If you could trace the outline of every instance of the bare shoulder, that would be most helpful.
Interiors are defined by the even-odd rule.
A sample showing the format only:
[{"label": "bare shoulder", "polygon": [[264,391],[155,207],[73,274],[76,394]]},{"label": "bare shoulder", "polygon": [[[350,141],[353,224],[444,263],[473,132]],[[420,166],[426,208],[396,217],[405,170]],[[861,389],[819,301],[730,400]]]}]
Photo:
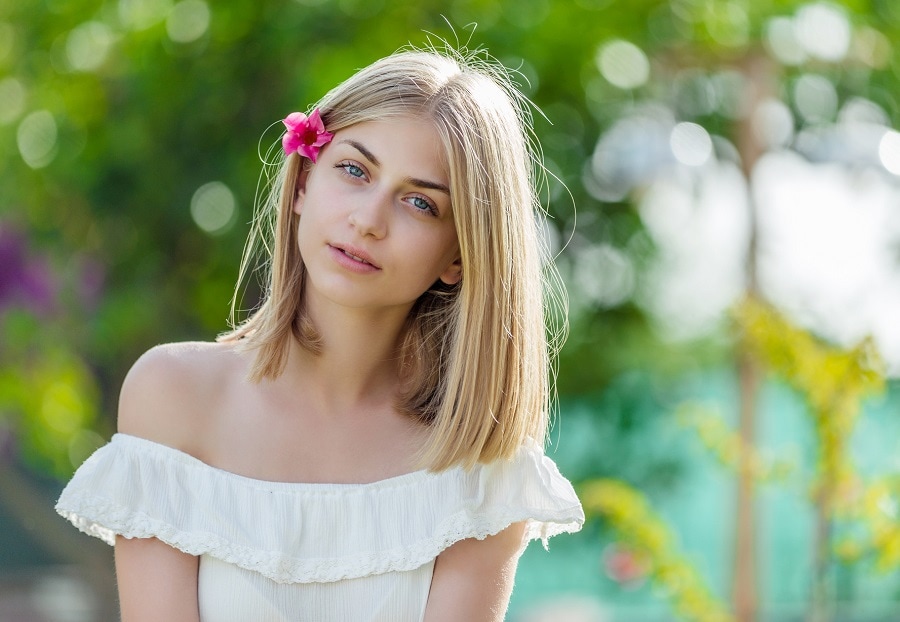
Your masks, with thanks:
[{"label": "bare shoulder", "polygon": [[155,346],[143,354],[134,364],[126,376],[120,393],[118,413],[118,431],[164,444],[194,454],[195,444],[210,423],[209,418],[224,397],[223,387],[227,387],[234,378],[239,378],[244,368],[243,355],[236,352],[233,345],[208,342],[185,342]]}]

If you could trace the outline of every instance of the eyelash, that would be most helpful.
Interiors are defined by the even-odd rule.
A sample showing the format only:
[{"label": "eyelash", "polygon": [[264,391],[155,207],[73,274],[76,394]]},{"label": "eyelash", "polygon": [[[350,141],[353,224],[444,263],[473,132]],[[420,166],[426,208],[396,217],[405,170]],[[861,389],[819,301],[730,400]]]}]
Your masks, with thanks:
[{"label": "eyelash", "polygon": [[[354,180],[359,180],[366,179],[366,171],[359,165],[349,161],[343,161],[334,166],[335,168],[340,169],[343,174]],[[413,207],[418,211],[425,212],[435,216],[439,215],[437,208],[430,199],[421,195],[414,195],[410,197],[410,202],[419,200],[425,205],[421,207],[412,202]],[[351,168],[363,174],[359,175],[355,175],[350,172]]]},{"label": "eyelash", "polygon": [[[341,169],[344,174],[354,179],[363,179],[365,176],[365,172],[363,168],[351,162],[341,162],[334,167],[338,169]],[[360,171],[363,175],[360,176],[354,175],[348,170],[352,168]]]},{"label": "eyelash", "polygon": [[431,203],[431,201],[422,196],[413,195],[415,196],[410,197],[411,201],[418,200],[424,202],[424,208],[416,207],[414,206],[417,210],[426,211],[433,215],[437,216],[438,212],[437,208]]}]

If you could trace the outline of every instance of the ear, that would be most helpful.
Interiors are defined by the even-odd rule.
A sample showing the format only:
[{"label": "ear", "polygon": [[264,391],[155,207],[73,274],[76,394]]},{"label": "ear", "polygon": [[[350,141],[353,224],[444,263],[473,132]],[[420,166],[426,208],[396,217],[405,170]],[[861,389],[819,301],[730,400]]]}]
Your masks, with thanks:
[{"label": "ear", "polygon": [[462,275],[461,258],[457,257],[451,264],[449,264],[439,278],[445,285],[456,285],[461,279]]},{"label": "ear", "polygon": [[306,186],[310,170],[305,164],[301,169],[301,170],[298,176],[296,188],[296,194],[294,198],[293,209],[294,213],[301,214],[303,204],[305,197]]}]

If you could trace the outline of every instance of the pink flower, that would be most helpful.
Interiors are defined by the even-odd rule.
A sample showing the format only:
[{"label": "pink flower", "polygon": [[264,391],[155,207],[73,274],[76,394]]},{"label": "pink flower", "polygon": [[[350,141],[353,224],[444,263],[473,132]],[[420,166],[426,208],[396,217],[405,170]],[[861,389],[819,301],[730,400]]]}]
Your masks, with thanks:
[{"label": "pink flower", "polygon": [[282,121],[287,129],[282,139],[283,148],[286,154],[296,153],[308,158],[315,164],[320,148],[332,140],[334,134],[326,131],[318,109],[315,109],[309,117],[300,112],[293,112]]}]

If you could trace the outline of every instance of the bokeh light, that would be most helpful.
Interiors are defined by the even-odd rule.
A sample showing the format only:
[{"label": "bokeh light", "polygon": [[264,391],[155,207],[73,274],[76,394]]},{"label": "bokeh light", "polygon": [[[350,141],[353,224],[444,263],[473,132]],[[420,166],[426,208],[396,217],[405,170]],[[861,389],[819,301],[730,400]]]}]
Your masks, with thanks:
[{"label": "bokeh light", "polygon": [[893,47],[888,37],[878,30],[868,26],[862,26],[854,35],[851,46],[852,55],[865,64],[875,69],[884,69],[889,65],[893,52]]},{"label": "bokeh light", "polygon": [[746,200],[746,183],[736,165],[714,161],[705,167],[702,174],[687,178],[674,172],[657,175],[641,195],[638,210],[656,249],[653,260],[642,280],[637,296],[639,304],[647,310],[669,339],[691,339],[715,331],[725,316],[726,310],[733,305],[745,289],[747,245],[750,230]]},{"label": "bokeh light", "polygon": [[236,217],[237,207],[235,196],[228,186],[218,180],[203,185],[196,190],[190,204],[190,213],[196,225],[202,230],[210,234],[217,235],[225,232],[233,224]]},{"label": "bokeh light", "polygon": [[598,68],[605,79],[616,87],[623,89],[635,89],[645,84],[649,78],[650,68],[649,60],[643,50],[634,44],[623,40],[614,40],[603,45],[598,52],[596,60]]},{"label": "bokeh light", "polygon": [[[92,7],[67,0],[12,1],[0,17],[0,124],[5,216],[0,216],[0,431],[0,472],[36,474],[36,495],[54,478],[59,483],[115,430],[115,393],[131,362],[152,344],[177,339],[213,339],[223,328],[250,209],[242,197],[264,197],[272,180],[260,176],[260,152],[277,145],[272,119],[312,103],[360,66],[405,44],[448,43],[486,51],[520,74],[548,177],[539,197],[549,216],[540,224],[569,293],[570,335],[558,359],[559,418],[552,435],[561,470],[582,484],[606,476],[631,483],[670,525],[688,558],[724,603],[741,584],[757,593],[757,618],[808,618],[817,551],[836,551],[837,591],[827,595],[849,618],[900,619],[894,580],[900,556],[882,577],[871,571],[877,552],[871,542],[816,542],[815,514],[828,512],[810,493],[822,446],[814,437],[827,418],[807,418],[802,391],[787,393],[791,377],[744,384],[738,358],[750,352],[732,315],[757,294],[773,303],[794,331],[825,337],[841,348],[870,333],[894,377],[900,376],[900,124],[900,2],[655,0],[627,9],[611,0],[452,0],[440,6],[379,0],[295,0],[272,4],[249,0],[109,0]],[[644,587],[634,586],[635,557],[612,545],[609,517],[587,507],[592,525],[550,555],[523,557],[509,618],[519,621],[671,619],[698,605],[692,585],[661,584],[651,569]],[[110,555],[96,563],[86,537],[37,522],[8,495],[0,495],[0,619],[8,601],[38,603],[28,619],[117,620]],[[799,457],[790,481],[759,480],[755,579],[739,579],[738,531],[733,495],[742,450],[732,443],[734,418],[757,395],[757,455],[776,462],[785,438]],[[861,477],[900,469],[896,379],[873,404],[862,402],[852,442]],[[711,424],[678,430],[678,402],[686,397],[715,400],[722,445],[708,443]],[[845,384],[816,359],[800,357],[798,368],[813,368],[822,393]],[[255,272],[246,279],[241,309],[255,309],[266,288]],[[884,522],[896,523],[899,494],[876,498]],[[16,548],[28,552],[27,586],[10,564]],[[832,516],[836,534],[851,520]],[[648,533],[645,515],[630,533]],[[772,322],[776,342],[789,332]],[[73,364],[84,374],[64,379]],[[42,505],[51,514],[53,490]],[[65,365],[46,364],[64,354]]]},{"label": "bokeh light", "polygon": [[689,166],[701,166],[708,162],[713,152],[713,144],[710,136],[706,129],[697,123],[683,122],[676,125],[672,130],[670,138],[670,145],[675,158],[680,162]]},{"label": "bokeh light", "polygon": [[12,76],[0,80],[0,125],[8,124],[16,120],[25,111],[26,95],[26,89],[20,80]]},{"label": "bokeh light", "polygon": [[138,31],[148,29],[165,19],[172,9],[173,0],[118,0],[118,13],[120,22],[126,27]]},{"label": "bokeh light", "polygon": [[661,106],[648,105],[619,120],[600,137],[582,179],[586,190],[597,200],[614,202],[623,200],[633,188],[651,179],[664,167],[671,165],[674,160],[670,144],[672,128],[674,124],[671,111]]},{"label": "bokeh light", "polygon": [[887,113],[883,107],[872,101],[862,97],[852,97],[843,105],[839,113],[838,118],[839,122],[844,123],[860,123],[884,126],[890,125],[890,120]]},{"label": "bokeh light", "polygon": [[680,115],[691,118],[707,115],[717,109],[717,92],[713,82],[701,71],[681,71],[674,80],[674,94],[676,109]]},{"label": "bokeh light", "polygon": [[102,22],[90,21],[78,26],[69,33],[66,42],[66,54],[69,65],[74,69],[80,71],[91,71],[100,67],[105,61],[112,45],[114,40],[113,34],[110,28]]},{"label": "bokeh light", "polygon": [[54,158],[57,152],[57,146],[58,130],[56,122],[52,114],[45,110],[39,110],[31,113],[20,122],[17,132],[17,143],[20,155],[27,165],[35,169],[42,168],[48,165]]},{"label": "bokeh light", "polygon": [[207,3],[202,0],[182,0],[172,8],[166,20],[166,31],[170,39],[176,43],[190,43],[203,37],[209,27],[211,18],[210,9]]},{"label": "bokeh light", "polygon": [[573,263],[569,280],[574,292],[573,303],[581,305],[603,308],[611,308],[622,304],[632,297],[636,284],[636,270],[630,257],[622,251],[608,244],[587,244],[573,251]]},{"label": "bokeh light", "polygon": [[803,6],[798,11],[795,18],[797,39],[808,54],[821,60],[835,62],[842,60],[846,56],[850,46],[851,38],[851,30],[849,21],[845,12],[838,5],[829,3],[816,3]]},{"label": "bokeh light", "polygon": [[[900,228],[900,220],[896,214],[898,195],[892,183],[882,175],[866,175],[866,183],[860,183],[860,173],[837,163],[812,163],[794,152],[769,153],[761,160],[757,170],[759,233],[761,242],[759,268],[760,283],[767,298],[802,319],[804,324],[815,326],[818,333],[837,343],[850,345],[870,334],[894,367],[900,367],[900,331],[896,322],[885,322],[882,318],[895,316],[900,280],[891,258]],[[900,174],[900,134],[889,132],[882,141],[881,151],[885,166],[892,165]]]},{"label": "bokeh light", "polygon": [[719,44],[728,47],[739,47],[744,46],[748,43],[750,34],[750,22],[747,11],[741,2],[726,1],[711,2],[707,4],[704,22],[711,38]]},{"label": "bokeh light", "polygon": [[752,127],[757,140],[764,146],[771,149],[786,146],[794,136],[794,121],[792,113],[789,107],[781,101],[773,98],[769,98],[760,103],[754,112],[752,122]]},{"label": "bokeh light", "polygon": [[793,99],[797,110],[804,121],[808,123],[820,123],[833,120],[836,115],[838,107],[838,95],[833,82],[822,76],[808,73],[800,76],[793,85]]},{"label": "bokeh light", "polygon": [[41,406],[41,416],[44,422],[51,430],[66,436],[70,436],[78,430],[82,423],[78,418],[71,416],[75,413],[82,413],[85,409],[81,394],[77,391],[78,387],[64,378],[60,378],[47,387],[43,395]]},{"label": "bokeh light", "polygon": [[881,162],[886,169],[895,175],[900,176],[900,132],[890,130],[885,133],[880,142],[878,151]]},{"label": "bokeh light", "polygon": [[805,61],[806,53],[797,36],[793,19],[786,17],[776,17],[769,20],[766,25],[766,31],[765,42],[772,55],[780,62],[788,66],[799,65]]}]

